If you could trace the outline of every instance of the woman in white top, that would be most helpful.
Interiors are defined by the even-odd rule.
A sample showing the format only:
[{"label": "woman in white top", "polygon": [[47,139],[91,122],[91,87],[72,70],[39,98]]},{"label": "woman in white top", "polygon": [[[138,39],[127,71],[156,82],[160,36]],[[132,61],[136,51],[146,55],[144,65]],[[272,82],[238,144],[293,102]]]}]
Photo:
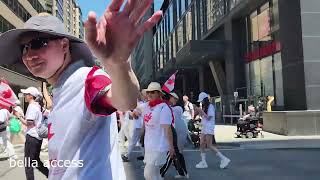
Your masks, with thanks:
[{"label": "woman in white top", "polygon": [[3,149],[2,148],[0,150],[0,155],[2,152],[2,150],[4,150],[5,153],[7,153],[9,158],[12,159],[16,159],[18,158],[13,147],[13,146],[9,140],[7,134],[8,133],[6,129],[7,129],[6,126],[8,125],[10,116],[11,116],[10,112],[6,109],[0,109],[0,143],[3,147]]},{"label": "woman in white top", "polygon": [[202,107],[199,111],[200,115],[202,118],[201,122],[202,126],[202,128],[200,138],[200,144],[201,160],[196,166],[196,168],[207,168],[208,166],[206,161],[206,157],[205,150],[206,147],[215,152],[216,154],[220,159],[220,168],[226,168],[229,163],[230,163],[230,159],[226,157],[218,150],[216,146],[214,134],[215,122],[215,111],[214,106],[210,103],[208,94],[204,93],[206,92],[201,92],[199,95],[198,102],[202,102]]}]

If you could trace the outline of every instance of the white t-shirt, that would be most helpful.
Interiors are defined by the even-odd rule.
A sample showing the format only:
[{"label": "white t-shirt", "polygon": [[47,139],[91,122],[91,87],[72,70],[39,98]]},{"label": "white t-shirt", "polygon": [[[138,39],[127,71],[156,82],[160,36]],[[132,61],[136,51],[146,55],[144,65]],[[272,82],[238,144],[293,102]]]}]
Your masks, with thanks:
[{"label": "white t-shirt", "polygon": [[186,125],[183,119],[182,120],[183,109],[179,106],[176,106],[172,107],[172,109],[174,116],[175,119],[174,124],[175,129],[177,133],[178,134],[182,133],[184,134],[188,132],[187,126]]},{"label": "white t-shirt", "polygon": [[169,143],[167,139],[167,136],[165,132],[165,129],[160,126],[163,125],[171,125],[173,121],[173,116],[171,110],[167,104],[165,103],[161,103],[153,107],[150,107],[148,103],[145,103],[143,107],[142,106],[143,117],[145,125],[145,140],[144,138],[145,150],[147,152],[152,152],[156,151],[161,152],[165,152],[169,151]]},{"label": "white t-shirt", "polygon": [[49,116],[48,121],[49,160],[55,167],[50,167],[49,180],[86,180],[90,179],[99,180],[111,180],[115,179],[122,180],[126,179],[123,165],[118,147],[117,136],[117,122],[115,110],[107,101],[99,102],[105,98],[98,98],[105,94],[111,87],[111,81],[106,73],[99,69],[86,67],[82,61],[78,61],[67,68],[61,75],[53,90],[53,108]]},{"label": "white t-shirt", "polygon": [[[134,119],[135,124],[135,128],[142,128],[143,126],[143,118],[142,114],[136,119]],[[140,109],[141,106],[144,106],[145,102],[141,101],[139,101],[137,107],[138,108],[134,110],[135,111],[140,111],[138,109]]]},{"label": "white t-shirt", "polygon": [[25,118],[28,122],[30,120],[34,121],[34,126],[30,128],[27,128],[26,133],[27,134],[39,140],[42,140],[42,138],[40,138],[37,132],[37,129],[40,125],[43,117],[42,115],[41,108],[39,104],[40,103],[34,102],[29,104],[26,113]]},{"label": "white t-shirt", "polygon": [[215,125],[215,110],[213,105],[211,104],[210,103],[208,109],[207,113],[208,117],[210,117],[212,118],[208,119],[204,117],[203,116],[201,122],[203,126],[203,127],[207,128],[211,128],[214,129]]},{"label": "white t-shirt", "polygon": [[8,121],[10,117],[10,112],[6,109],[0,109],[0,123],[2,123]]},{"label": "white t-shirt", "polygon": [[192,103],[188,101],[184,106],[185,111],[183,113],[184,118],[187,119],[192,119],[192,110],[194,110],[193,105]]}]

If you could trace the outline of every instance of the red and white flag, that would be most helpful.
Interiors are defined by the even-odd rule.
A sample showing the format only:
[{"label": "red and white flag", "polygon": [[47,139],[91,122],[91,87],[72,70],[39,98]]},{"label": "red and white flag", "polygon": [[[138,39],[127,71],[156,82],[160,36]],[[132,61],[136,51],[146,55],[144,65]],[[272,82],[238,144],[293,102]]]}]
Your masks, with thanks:
[{"label": "red and white flag", "polygon": [[175,73],[171,75],[169,79],[165,82],[162,88],[162,90],[168,93],[170,93],[174,88],[176,75],[178,71],[175,72]]},{"label": "red and white flag", "polygon": [[0,109],[4,108],[6,109],[10,109],[10,107],[15,105],[15,101],[16,103],[18,99],[17,97],[8,84],[8,82],[4,80],[0,80]]}]

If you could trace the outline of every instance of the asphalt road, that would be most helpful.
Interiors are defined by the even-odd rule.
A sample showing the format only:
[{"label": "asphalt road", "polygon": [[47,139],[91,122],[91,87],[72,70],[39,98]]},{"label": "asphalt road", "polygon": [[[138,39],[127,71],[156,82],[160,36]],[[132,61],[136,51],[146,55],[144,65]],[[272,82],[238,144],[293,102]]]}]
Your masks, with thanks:
[{"label": "asphalt road", "polygon": [[[320,149],[280,149],[258,150],[251,150],[234,147],[227,147],[221,151],[233,161],[227,169],[219,170],[219,160],[213,153],[209,152],[207,153],[208,169],[195,169],[194,166],[201,159],[198,151],[192,148],[188,148],[184,153],[190,175],[190,179],[195,180],[271,180],[320,180]],[[25,180],[24,168],[10,168],[8,160],[0,160],[0,180]],[[128,180],[143,180],[143,163],[135,160],[129,163],[125,163],[126,172]],[[168,173],[165,179],[168,180],[174,179],[175,172],[173,166]],[[42,180],[47,179],[35,169],[36,180]],[[41,158],[46,159],[45,152]],[[22,159],[22,154],[19,155],[20,159]]]}]

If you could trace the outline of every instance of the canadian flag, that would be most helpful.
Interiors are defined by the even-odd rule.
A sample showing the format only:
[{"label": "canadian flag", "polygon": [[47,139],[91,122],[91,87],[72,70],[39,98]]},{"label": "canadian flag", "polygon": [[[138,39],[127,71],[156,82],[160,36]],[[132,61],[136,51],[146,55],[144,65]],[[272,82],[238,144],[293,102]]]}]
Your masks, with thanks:
[{"label": "canadian flag", "polygon": [[171,75],[169,79],[165,82],[162,88],[162,90],[168,93],[170,93],[174,88],[176,75],[178,71],[175,72],[175,73]]},{"label": "canadian flag", "polygon": [[0,80],[0,109],[4,108],[9,110],[11,106],[14,106],[16,101],[19,99],[17,97],[8,84],[9,83],[5,80]]}]

